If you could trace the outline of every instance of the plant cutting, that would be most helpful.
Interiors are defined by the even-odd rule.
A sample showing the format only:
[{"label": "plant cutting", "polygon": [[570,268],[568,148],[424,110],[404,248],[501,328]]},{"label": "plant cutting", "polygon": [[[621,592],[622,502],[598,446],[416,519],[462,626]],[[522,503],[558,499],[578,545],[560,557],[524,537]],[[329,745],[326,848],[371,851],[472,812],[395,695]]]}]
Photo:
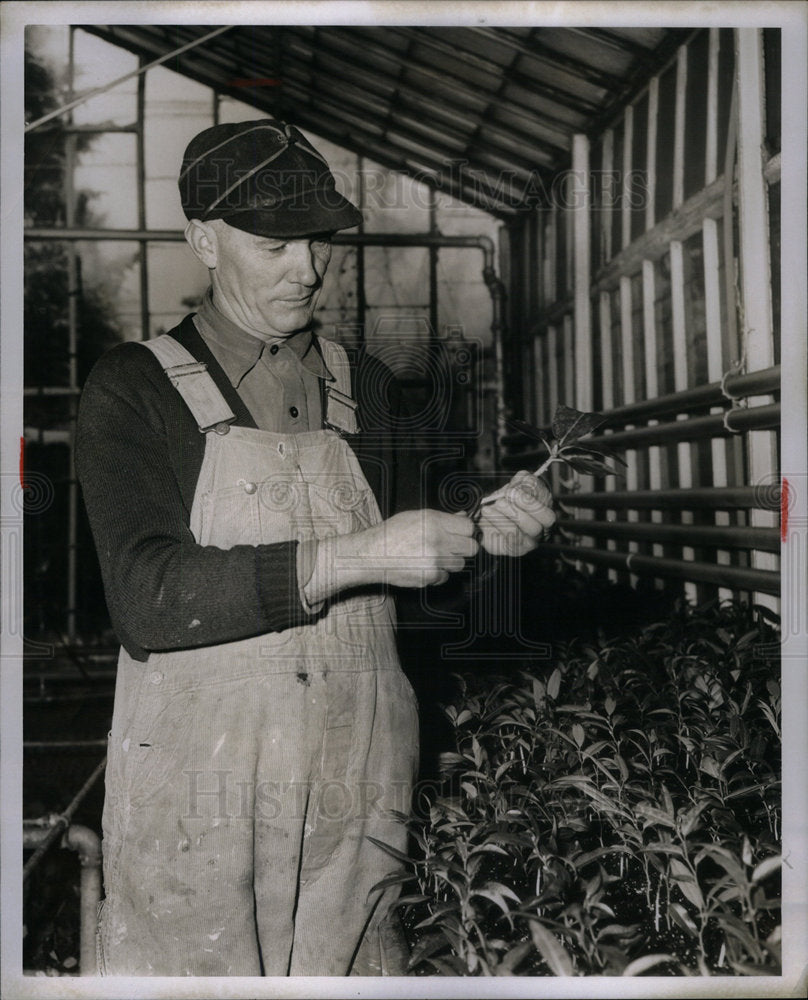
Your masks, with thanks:
[{"label": "plant cutting", "polygon": [[[594,444],[586,438],[606,421],[606,416],[596,412],[584,412],[561,404],[556,410],[552,421],[551,434],[522,420],[512,419],[507,422],[510,427],[532,440],[541,443],[547,450],[548,456],[532,474],[536,479],[548,471],[553,464],[562,464],[579,473],[599,475],[620,475],[619,471],[609,463],[609,459],[625,465],[625,461],[601,442]],[[470,518],[477,521],[484,506],[496,502],[499,492],[480,498],[469,513]]]}]

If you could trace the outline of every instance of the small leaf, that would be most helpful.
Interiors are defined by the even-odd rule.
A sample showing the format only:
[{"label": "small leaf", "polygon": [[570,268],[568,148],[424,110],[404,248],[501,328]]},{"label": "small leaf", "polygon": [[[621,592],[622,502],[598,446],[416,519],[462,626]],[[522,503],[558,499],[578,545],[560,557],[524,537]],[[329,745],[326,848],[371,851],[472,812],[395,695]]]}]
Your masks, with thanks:
[{"label": "small leaf", "polygon": [[535,946],[542,956],[553,974],[557,976],[569,977],[573,975],[573,968],[572,961],[568,953],[556,936],[551,933],[547,928],[536,920],[530,920],[530,930]]},{"label": "small leaf", "polygon": [[583,726],[576,724],[572,728],[572,735],[578,747],[581,748],[585,740],[585,732]]},{"label": "small leaf", "polygon": [[583,412],[560,404],[556,410],[552,424],[553,434],[560,445],[571,443],[584,436],[603,424],[606,418],[600,413]]},{"label": "small leaf", "polygon": [[561,672],[557,667],[551,675],[548,681],[546,690],[547,696],[550,700],[555,701],[557,698],[560,690],[561,680]]},{"label": "small leaf", "polygon": [[683,895],[701,911],[704,909],[704,899],[701,890],[696,881],[693,874],[688,867],[673,857],[670,863],[671,875],[678,885]]},{"label": "small leaf", "polygon": [[442,947],[446,947],[447,942],[444,936],[439,933],[435,933],[427,936],[421,939],[414,948],[408,963],[409,968],[413,969],[423,960],[431,956]]},{"label": "small leaf", "polygon": [[563,454],[564,460],[574,471],[584,474],[601,475],[618,475],[617,471],[611,467],[604,461],[597,459],[581,456]]},{"label": "small leaf", "polygon": [[640,975],[652,968],[663,963],[675,961],[674,957],[668,954],[647,955],[636,959],[628,964],[622,972],[622,976],[635,976]]},{"label": "small leaf", "polygon": [[683,929],[693,937],[698,937],[698,928],[687,911],[684,906],[677,902],[673,902],[669,904],[668,911],[673,920]]},{"label": "small leaf", "polygon": [[410,865],[413,865],[413,860],[401,851],[373,837],[368,835],[367,839],[388,854]]},{"label": "small leaf", "polygon": [[534,946],[531,941],[523,941],[512,948],[506,953],[494,970],[495,974],[499,976],[512,975],[514,971],[521,961],[533,950]]},{"label": "small leaf", "polygon": [[532,439],[544,443],[549,448],[545,433],[540,429],[522,420],[516,419],[508,419],[506,422],[507,425],[516,431]]},{"label": "small leaf", "polygon": [[782,864],[782,860],[781,856],[773,856],[765,859],[758,864],[753,871],[751,879],[753,883],[758,883],[780,868]]}]

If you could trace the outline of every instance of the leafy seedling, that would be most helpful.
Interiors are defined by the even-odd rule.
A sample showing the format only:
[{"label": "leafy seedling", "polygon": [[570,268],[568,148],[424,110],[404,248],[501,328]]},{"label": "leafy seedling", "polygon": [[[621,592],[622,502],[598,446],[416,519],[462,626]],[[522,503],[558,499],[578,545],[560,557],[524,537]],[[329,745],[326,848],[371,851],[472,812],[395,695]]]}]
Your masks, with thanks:
[{"label": "leafy seedling", "polygon": [[[609,460],[626,465],[625,461],[611,449],[601,443],[594,444],[586,438],[607,420],[603,414],[592,412],[584,412],[561,404],[556,410],[552,423],[552,433],[549,437],[544,431],[524,421],[513,419],[508,421],[509,427],[544,445],[549,455],[533,474],[537,478],[544,474],[554,463],[565,464],[578,473],[600,475],[621,475],[620,471],[610,464]],[[470,516],[476,520],[483,506],[495,502],[496,495],[479,500]]]}]

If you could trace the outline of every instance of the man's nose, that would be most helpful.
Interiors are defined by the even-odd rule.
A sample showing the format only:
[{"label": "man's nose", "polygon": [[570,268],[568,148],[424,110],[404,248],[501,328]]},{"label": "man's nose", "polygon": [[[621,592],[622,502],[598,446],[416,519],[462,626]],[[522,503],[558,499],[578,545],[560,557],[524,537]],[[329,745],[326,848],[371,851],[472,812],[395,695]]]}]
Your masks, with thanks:
[{"label": "man's nose", "polygon": [[315,257],[313,249],[308,241],[293,241],[290,248],[291,259],[288,277],[293,281],[308,286],[313,286],[318,282],[319,276],[315,266]]}]

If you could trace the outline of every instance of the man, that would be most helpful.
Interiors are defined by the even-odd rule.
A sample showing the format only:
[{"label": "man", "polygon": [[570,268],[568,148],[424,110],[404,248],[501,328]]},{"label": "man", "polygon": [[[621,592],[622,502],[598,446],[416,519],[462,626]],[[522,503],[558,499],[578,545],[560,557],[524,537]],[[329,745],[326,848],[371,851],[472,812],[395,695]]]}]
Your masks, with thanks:
[{"label": "man", "polygon": [[[201,308],[163,338],[118,346],[100,360],[86,382],[78,422],[77,467],[98,551],[111,618],[122,643],[108,759],[103,823],[105,898],[100,923],[101,972],[130,975],[377,975],[387,968],[377,933],[389,903],[376,886],[394,862],[372,839],[405,849],[405,830],[390,810],[405,810],[417,760],[417,705],[398,662],[388,586],[415,588],[443,582],[477,551],[476,525],[467,515],[417,509],[417,471],[408,469],[406,439],[399,429],[402,402],[386,368],[368,355],[351,365],[343,348],[311,334],[311,319],[329,260],[331,233],[359,223],[359,211],[338,193],[327,163],[296,128],[268,119],[208,128],[188,144],[179,181],[189,246],[209,271],[211,287]],[[522,472],[484,508],[479,535],[489,552],[522,554],[554,520],[549,493]]]}]

